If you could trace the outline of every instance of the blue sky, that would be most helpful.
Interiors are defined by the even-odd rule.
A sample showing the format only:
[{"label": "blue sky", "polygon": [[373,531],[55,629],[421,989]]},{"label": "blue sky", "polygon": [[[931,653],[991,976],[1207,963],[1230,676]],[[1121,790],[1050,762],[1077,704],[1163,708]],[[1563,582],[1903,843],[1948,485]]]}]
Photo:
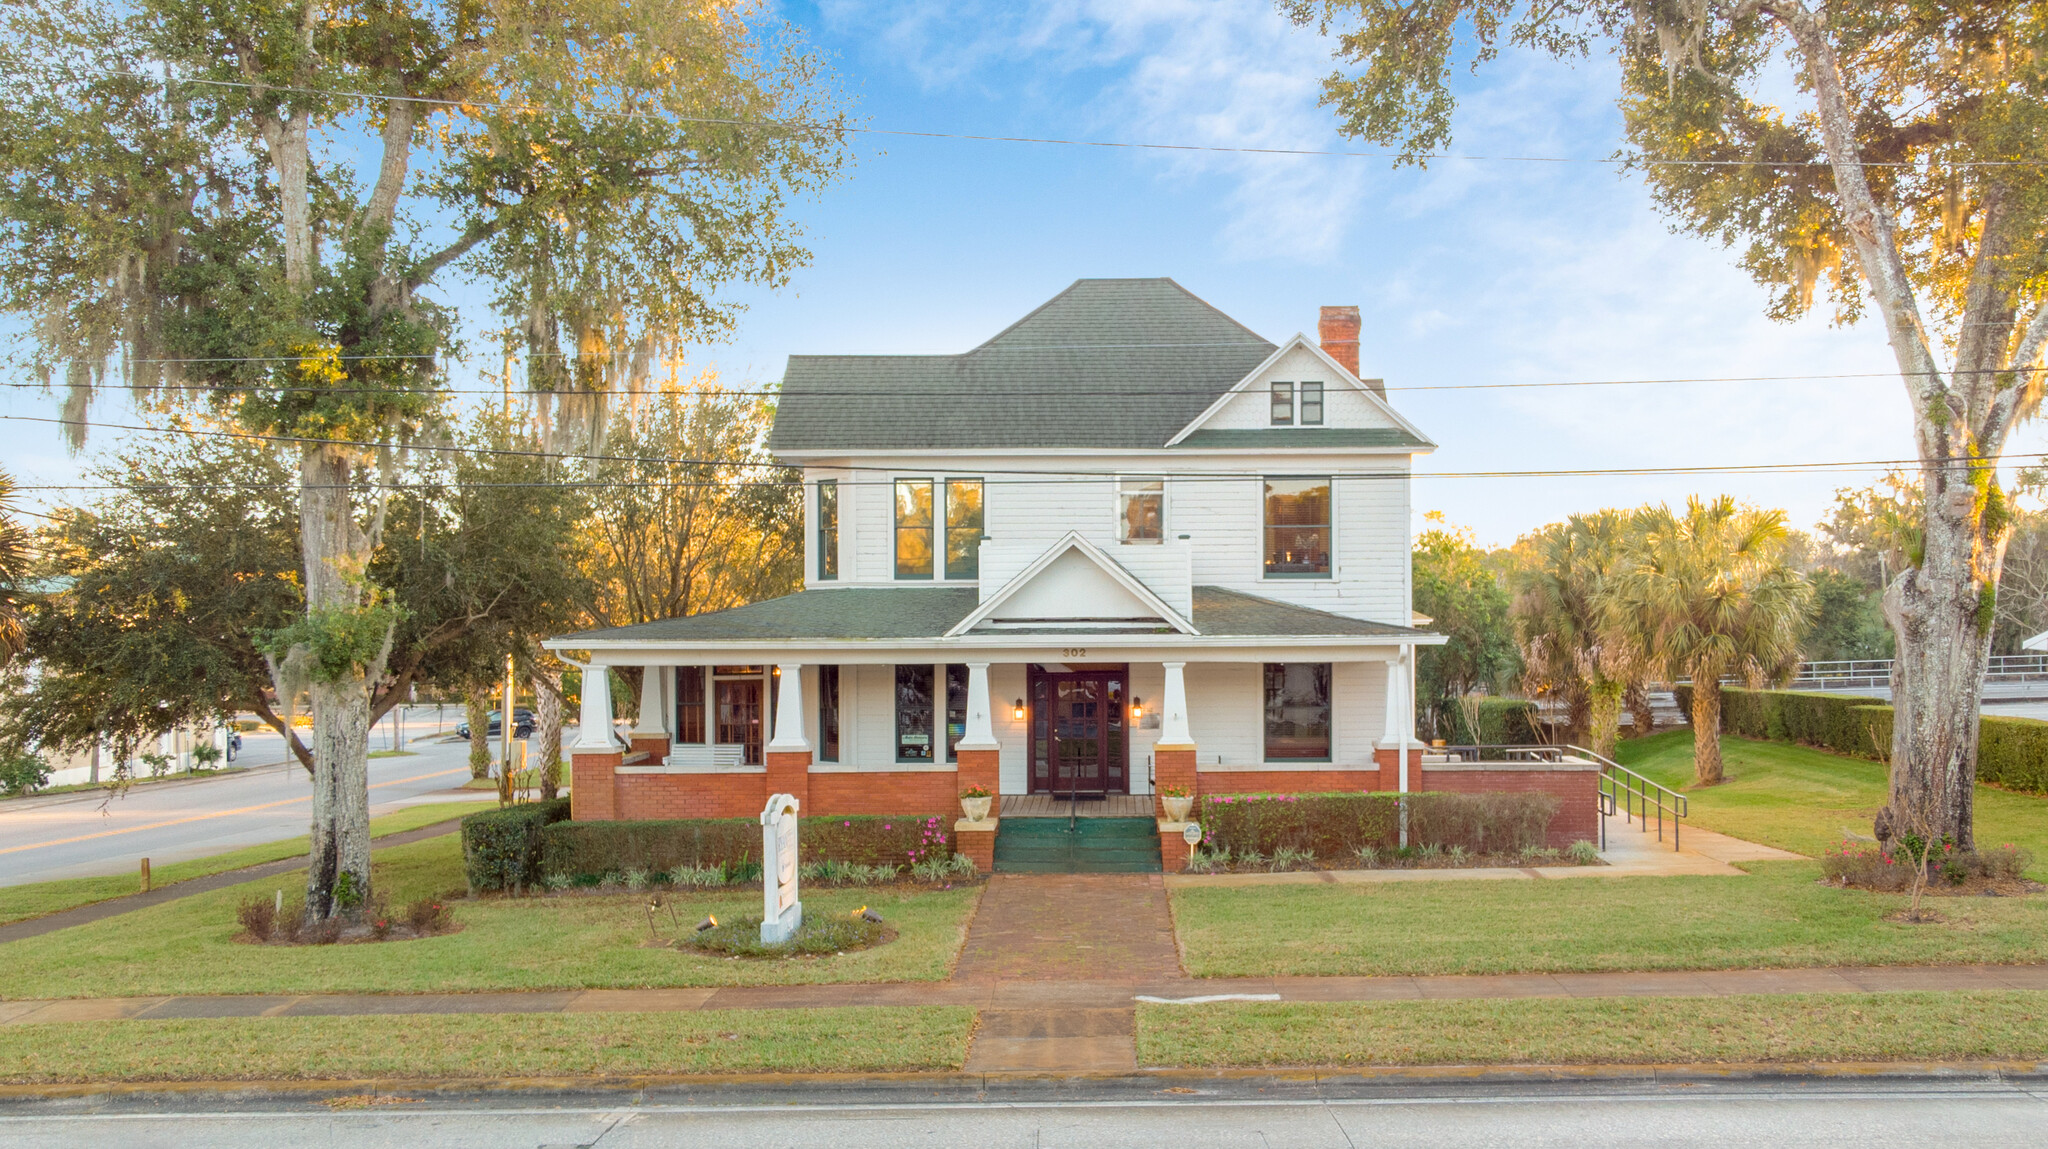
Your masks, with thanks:
[{"label": "blue sky", "polygon": [[[1880,331],[1765,321],[1765,298],[1718,245],[1670,233],[1639,182],[1600,162],[1437,161],[1424,171],[1370,158],[1252,156],[867,136],[848,178],[799,208],[815,258],[783,292],[742,292],[750,308],[734,341],[690,352],[729,384],[774,382],[788,353],[953,352],[971,347],[1079,277],[1168,275],[1272,340],[1313,329],[1319,304],[1358,304],[1364,311],[1362,374],[1386,378],[1396,404],[1443,444],[1421,469],[1444,472],[1901,459],[1910,453],[1905,403]],[[1331,69],[1327,43],[1287,22],[1268,0],[1067,0],[1041,5],[827,0],[778,9],[832,56],[858,115],[875,128],[1230,146],[1365,149],[1336,135],[1332,113],[1316,105],[1317,81]],[[1415,513],[1439,510],[1492,545],[1576,510],[1721,492],[1789,510],[1794,526],[1811,527],[1838,486],[1871,481],[1869,470],[1806,474],[1418,480]],[[1600,161],[1620,143],[1611,64],[1598,60],[1571,67],[1515,53],[1464,86],[1453,152]],[[15,422],[9,465],[22,483],[61,481],[77,471],[53,435]],[[1858,374],[1875,378],[1496,390],[1402,391],[1450,384]],[[49,415],[55,401],[14,390],[0,410]],[[2019,434],[2014,451],[2043,451],[2039,427]],[[105,400],[98,417],[117,421],[119,400]]]}]

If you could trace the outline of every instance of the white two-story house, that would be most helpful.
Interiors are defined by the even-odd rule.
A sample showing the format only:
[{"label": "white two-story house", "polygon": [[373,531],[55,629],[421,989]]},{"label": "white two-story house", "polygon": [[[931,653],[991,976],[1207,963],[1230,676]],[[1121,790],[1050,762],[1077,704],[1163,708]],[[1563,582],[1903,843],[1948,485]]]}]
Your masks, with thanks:
[{"label": "white two-story house", "polygon": [[1435,444],[1389,403],[1379,380],[1359,377],[1358,309],[1323,307],[1317,337],[1269,342],[1168,279],[1081,280],[980,346],[959,355],[791,357],[769,448],[804,473],[807,569],[801,592],[727,611],[553,638],[548,647],[590,665],[646,667],[630,746],[614,742],[604,675],[587,675],[572,783],[574,818],[754,816],[769,793],[794,793],[808,814],[952,814],[962,789],[982,785],[1019,808],[1050,798],[1144,796],[1171,785],[1207,793],[1402,789],[1414,758],[1409,689],[1415,648],[1442,640],[1413,626],[1410,590],[1410,469]]}]

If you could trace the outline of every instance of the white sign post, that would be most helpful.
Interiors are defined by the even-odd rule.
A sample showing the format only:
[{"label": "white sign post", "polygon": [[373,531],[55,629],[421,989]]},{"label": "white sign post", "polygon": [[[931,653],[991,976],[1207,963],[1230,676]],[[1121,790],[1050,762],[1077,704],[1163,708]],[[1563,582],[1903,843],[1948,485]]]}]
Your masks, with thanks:
[{"label": "white sign post", "polygon": [[764,907],[761,938],[764,944],[779,944],[792,938],[802,923],[802,908],[798,891],[798,800],[790,794],[776,794],[771,797],[760,818],[763,829],[763,863]]}]

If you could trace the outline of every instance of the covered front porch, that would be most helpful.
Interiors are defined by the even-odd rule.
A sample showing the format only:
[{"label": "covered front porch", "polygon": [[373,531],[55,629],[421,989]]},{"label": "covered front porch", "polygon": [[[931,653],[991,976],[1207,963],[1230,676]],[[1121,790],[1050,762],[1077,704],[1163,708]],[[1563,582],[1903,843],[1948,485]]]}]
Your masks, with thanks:
[{"label": "covered front porch", "polygon": [[1402,789],[1418,759],[1409,689],[1415,647],[1435,636],[1205,586],[1196,590],[1191,633],[1160,626],[986,629],[960,627],[976,606],[974,592],[940,588],[852,588],[812,591],[726,612],[555,639],[547,645],[594,668],[639,668],[636,720],[625,744],[611,734],[608,674],[585,674],[583,737],[572,749],[574,818],[617,819],[754,816],[769,793],[796,794],[808,813],[952,816],[965,789],[990,792],[997,817],[1016,798],[1147,798],[1166,788],[1209,793]]}]

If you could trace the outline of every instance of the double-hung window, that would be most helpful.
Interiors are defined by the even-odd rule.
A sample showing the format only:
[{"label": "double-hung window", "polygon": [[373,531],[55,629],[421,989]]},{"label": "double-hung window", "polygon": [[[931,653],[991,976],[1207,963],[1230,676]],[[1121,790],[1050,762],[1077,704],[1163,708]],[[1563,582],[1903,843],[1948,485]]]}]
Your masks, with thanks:
[{"label": "double-hung window", "polygon": [[1295,423],[1294,383],[1290,382],[1277,381],[1270,384],[1271,391],[1270,423],[1274,426],[1289,426]]},{"label": "double-hung window", "polygon": [[820,480],[817,485],[816,547],[817,551],[816,567],[819,581],[835,580],[838,576],[838,503],[837,480]]},{"label": "double-hung window", "polygon": [[945,483],[945,549],[944,572],[947,579],[973,579],[978,577],[978,558],[980,541],[984,532],[984,487],[981,479],[947,479]]},{"label": "double-hung window", "polygon": [[1264,481],[1264,572],[1267,577],[1294,577],[1327,578],[1332,572],[1331,480],[1327,477],[1275,477]]},{"label": "double-hung window", "polygon": [[1155,477],[1124,477],[1119,480],[1119,538],[1124,543],[1158,542],[1164,539],[1164,478]]},{"label": "double-hung window", "polygon": [[1331,757],[1331,663],[1264,664],[1264,757],[1270,761],[1329,761]]},{"label": "double-hung window", "polygon": [[706,744],[705,714],[706,696],[703,666],[680,666],[675,668],[676,700],[676,741],[681,744]]},{"label": "double-hung window", "polygon": [[1324,385],[1320,382],[1304,382],[1300,384],[1299,423],[1304,426],[1315,426],[1322,425],[1324,421]]},{"label": "double-hung window", "polygon": [[836,665],[820,665],[817,675],[819,700],[819,758],[821,762],[835,763],[839,761],[840,727],[840,667]]},{"label": "double-hung window", "polygon": [[933,577],[934,482],[927,478],[914,479],[898,479],[895,484],[895,577],[899,579],[929,579]]}]

